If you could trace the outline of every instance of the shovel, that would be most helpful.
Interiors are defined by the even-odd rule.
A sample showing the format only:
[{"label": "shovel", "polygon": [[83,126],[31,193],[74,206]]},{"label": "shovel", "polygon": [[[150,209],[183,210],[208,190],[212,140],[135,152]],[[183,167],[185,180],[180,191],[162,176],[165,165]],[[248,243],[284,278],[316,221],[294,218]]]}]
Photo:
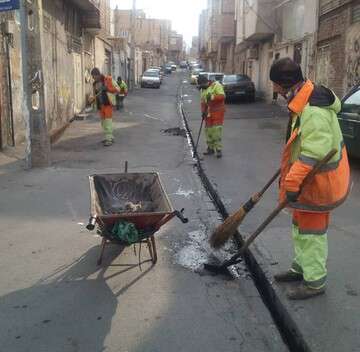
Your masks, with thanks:
[{"label": "shovel", "polygon": [[[285,207],[289,205],[289,201],[286,199],[280,203],[277,207],[265,220],[252,235],[248,237],[243,245],[239,251],[232,257],[228,260],[224,261],[221,265],[208,264],[204,264],[204,269],[205,269],[215,274],[220,274],[229,275],[227,268],[238,263],[242,260],[240,257],[243,257],[246,251],[250,245],[258,236],[272,221]],[[300,195],[303,189],[313,178],[318,171],[331,160],[333,156],[337,153],[337,149],[332,149],[323,159],[317,162],[313,168],[308,174],[303,181],[300,187],[299,194]]]}]

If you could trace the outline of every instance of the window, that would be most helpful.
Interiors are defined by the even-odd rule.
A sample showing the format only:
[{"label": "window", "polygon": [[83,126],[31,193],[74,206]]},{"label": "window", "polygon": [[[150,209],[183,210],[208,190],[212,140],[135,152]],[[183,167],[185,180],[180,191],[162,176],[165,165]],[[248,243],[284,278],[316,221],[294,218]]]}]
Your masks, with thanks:
[{"label": "window", "polygon": [[68,33],[72,35],[72,36],[81,37],[81,21],[78,10],[74,7],[68,4],[65,8],[65,29]]},{"label": "window", "polygon": [[344,101],[342,109],[342,112],[360,114],[360,89],[358,89]]},{"label": "window", "polygon": [[227,75],[225,76],[224,77],[224,83],[236,83],[244,81],[250,81],[250,78],[248,76],[244,75]]},{"label": "window", "polygon": [[360,4],[356,4],[358,5],[354,5],[351,12],[351,17],[352,23],[360,22]]}]

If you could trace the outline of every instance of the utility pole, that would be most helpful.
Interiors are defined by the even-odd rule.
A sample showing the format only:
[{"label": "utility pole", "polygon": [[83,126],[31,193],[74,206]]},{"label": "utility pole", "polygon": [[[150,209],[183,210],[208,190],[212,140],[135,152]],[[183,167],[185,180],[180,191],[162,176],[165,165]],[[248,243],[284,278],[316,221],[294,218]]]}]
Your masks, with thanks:
[{"label": "utility pole", "polygon": [[41,30],[42,28],[42,5],[41,0],[34,0],[30,2],[27,0],[20,0],[20,5],[22,62],[23,90],[24,97],[23,102],[23,112],[26,123],[27,146],[26,157],[27,167],[41,167],[50,165],[50,140],[47,129],[45,114],[45,105],[44,84],[42,64]]},{"label": "utility pole", "polygon": [[135,88],[135,58],[136,40],[135,36],[136,30],[136,0],[133,0],[132,8],[131,21],[131,62],[130,83],[130,88],[133,89]]}]

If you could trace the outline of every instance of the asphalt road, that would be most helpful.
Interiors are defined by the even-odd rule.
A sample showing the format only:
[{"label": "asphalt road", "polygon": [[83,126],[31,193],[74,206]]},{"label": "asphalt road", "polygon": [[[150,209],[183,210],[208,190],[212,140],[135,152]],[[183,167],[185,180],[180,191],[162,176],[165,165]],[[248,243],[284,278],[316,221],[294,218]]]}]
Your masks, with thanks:
[{"label": "asphalt road", "polygon": [[[274,284],[274,288],[298,326],[302,334],[312,351],[329,351],[333,352],[352,351],[360,351],[360,321],[358,317],[360,310],[360,284],[358,270],[360,246],[359,230],[360,188],[360,160],[351,160],[353,186],[350,195],[345,204],[333,212],[329,235],[328,285],[326,295],[308,301],[290,302],[285,297],[287,287]],[[254,193],[262,188],[279,167],[287,122],[286,112],[279,107],[266,104],[262,102],[249,103],[243,101],[236,104],[228,104],[225,119],[223,141],[224,145],[223,156],[221,160],[211,157],[204,158],[203,165],[207,175],[230,212],[235,210]],[[270,283],[275,272],[287,269],[291,263],[293,252],[290,231],[291,218],[289,212],[285,210],[262,234],[251,248],[258,261],[267,275]],[[277,185],[274,185],[266,194],[264,198],[246,218],[240,228],[240,232],[246,235],[254,231],[261,222],[277,205]],[[182,94],[184,98],[184,108],[187,113],[193,135],[197,134],[201,119],[199,111],[199,92],[184,79]],[[203,138],[200,145],[200,152],[206,148]]]},{"label": "asphalt road", "polygon": [[[114,117],[116,144],[105,149],[100,142],[103,138],[97,116],[74,122],[54,148],[52,154],[53,164],[51,168],[23,171],[8,158],[0,168],[0,352],[7,352],[133,352],[206,351],[210,352],[265,351],[281,352],[287,350],[246,269],[239,280],[225,281],[221,278],[197,274],[195,270],[212,255],[206,241],[211,228],[218,223],[218,216],[197,175],[186,137],[168,135],[161,130],[184,127],[177,112],[176,98],[183,74],[177,74],[167,78],[160,90],[144,89],[134,91],[125,102],[125,110]],[[105,253],[105,259],[101,268],[96,265],[101,238],[94,232],[90,233],[84,228],[89,215],[89,194],[87,176],[96,173],[118,173],[123,171],[125,161],[129,161],[129,171],[138,172],[158,171],[175,209],[183,208],[190,221],[186,226],[175,219],[160,230],[157,236],[159,261],[155,267],[145,262],[139,269],[132,247],[121,250],[118,246],[110,246]],[[148,255],[143,247],[142,260],[148,259]],[[227,253],[217,253],[224,258]]]}]

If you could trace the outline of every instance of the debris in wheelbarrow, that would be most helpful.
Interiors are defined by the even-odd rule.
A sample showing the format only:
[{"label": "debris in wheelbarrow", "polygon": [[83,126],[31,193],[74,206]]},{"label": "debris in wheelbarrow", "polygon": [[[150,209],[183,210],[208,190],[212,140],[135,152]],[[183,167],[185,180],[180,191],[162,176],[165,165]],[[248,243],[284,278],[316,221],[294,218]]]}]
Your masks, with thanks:
[{"label": "debris in wheelbarrow", "polygon": [[157,254],[154,234],[165,224],[175,217],[177,217],[184,223],[189,222],[183,215],[184,208],[180,211],[174,210],[160,180],[158,173],[127,173],[94,175],[89,176],[91,200],[91,205],[90,209],[91,215],[87,228],[89,231],[94,230],[95,226],[98,225],[99,233],[103,238],[101,252],[98,264],[101,264],[105,247],[108,242],[116,242],[111,231],[117,223],[122,222],[131,223],[141,235],[136,243],[146,243],[148,247],[152,261],[155,264],[157,260]]}]

